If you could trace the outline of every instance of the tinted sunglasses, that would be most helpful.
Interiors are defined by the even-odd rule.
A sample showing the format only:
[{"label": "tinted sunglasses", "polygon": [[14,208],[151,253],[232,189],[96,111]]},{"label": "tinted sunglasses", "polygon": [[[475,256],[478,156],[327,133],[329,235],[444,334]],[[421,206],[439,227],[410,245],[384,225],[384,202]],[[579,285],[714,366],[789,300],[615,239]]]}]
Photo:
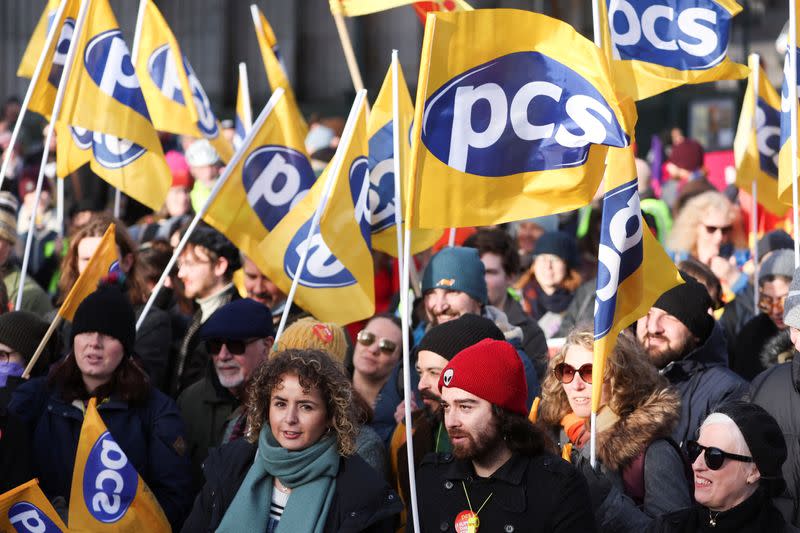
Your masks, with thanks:
[{"label": "tinted sunglasses", "polygon": [[754,462],[753,458],[751,457],[734,454],[724,451],[716,447],[709,447],[701,445],[696,441],[691,440],[686,442],[686,448],[688,456],[691,462],[694,463],[701,453],[704,453],[704,460],[707,467],[711,470],[717,470],[722,467],[726,458],[743,462]]},{"label": "tinted sunglasses", "polygon": [[228,351],[233,355],[240,355],[244,354],[246,347],[259,339],[240,340],[222,339],[210,339],[205,341],[207,351],[212,355],[217,355],[221,350],[223,345],[226,346]]},{"label": "tinted sunglasses", "polygon": [[555,366],[553,370],[554,375],[562,384],[570,384],[574,379],[576,373],[580,375],[581,379],[588,384],[592,384],[592,363],[587,363],[576,369],[570,365],[563,362]]},{"label": "tinted sunglasses", "polygon": [[758,306],[759,310],[769,313],[776,308],[780,311],[784,309],[785,301],[788,296],[784,296],[779,298],[775,298],[762,294],[759,295]]},{"label": "tinted sunglasses", "polygon": [[[374,344],[377,338],[375,334],[366,330],[361,330],[357,336],[357,342],[364,346],[370,346]],[[397,348],[397,344],[396,343],[385,338],[378,339],[378,347],[381,352],[387,355],[393,354]]]},{"label": "tinted sunglasses", "polygon": [[719,231],[724,235],[727,235],[731,233],[733,229],[733,225],[721,226],[715,226],[703,224],[706,230],[709,234],[713,234]]}]

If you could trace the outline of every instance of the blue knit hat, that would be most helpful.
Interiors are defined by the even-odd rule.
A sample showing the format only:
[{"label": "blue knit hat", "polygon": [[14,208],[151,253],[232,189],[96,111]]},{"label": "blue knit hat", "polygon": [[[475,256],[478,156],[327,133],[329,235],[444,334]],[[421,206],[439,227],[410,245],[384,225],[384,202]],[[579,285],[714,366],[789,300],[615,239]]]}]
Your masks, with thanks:
[{"label": "blue knit hat", "polygon": [[573,268],[577,265],[578,259],[578,253],[575,238],[569,234],[561,231],[555,231],[553,232],[546,232],[537,239],[533,253],[534,257],[543,254],[547,254],[554,255],[562,259],[568,266]]},{"label": "blue knit hat", "polygon": [[199,332],[200,340],[214,339],[241,340],[258,338],[275,337],[275,332],[271,312],[268,307],[251,299],[246,298],[233,301],[216,310],[202,326]]},{"label": "blue knit hat", "polygon": [[449,247],[443,249],[432,257],[424,272],[422,282],[422,293],[433,289],[439,288],[464,292],[480,303],[485,304],[488,299],[484,265],[480,259],[477,248]]}]

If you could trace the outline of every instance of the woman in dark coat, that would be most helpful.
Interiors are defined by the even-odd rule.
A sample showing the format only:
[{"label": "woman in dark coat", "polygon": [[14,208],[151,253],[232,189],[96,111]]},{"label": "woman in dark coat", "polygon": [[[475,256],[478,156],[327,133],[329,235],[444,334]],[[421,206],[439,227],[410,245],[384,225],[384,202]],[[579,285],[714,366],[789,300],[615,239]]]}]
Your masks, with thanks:
[{"label": "woman in dark coat", "polygon": [[648,532],[730,532],[745,533],[754,532],[786,533],[797,532],[797,528],[787,523],[770,498],[783,492],[785,485],[781,475],[781,466],[788,456],[783,434],[775,419],[760,406],[740,401],[726,403],[707,417],[701,426],[697,441],[687,441],[687,450],[693,463],[695,506],[663,516],[652,524]]},{"label": "woman in dark coat", "polygon": [[392,532],[402,507],[400,499],[369,465],[354,454],[357,426],[352,399],[352,387],[341,366],[323,352],[315,350],[284,350],[260,366],[253,375],[248,390],[248,428],[247,441],[234,442],[210,454],[204,466],[206,482],[183,529],[184,532],[211,531],[225,532],[246,531],[266,533],[299,532],[319,533],[348,532]]},{"label": "woman in dark coat", "polygon": [[82,302],[75,313],[71,331],[73,348],[66,358],[53,367],[48,377],[35,379],[21,385],[14,391],[9,408],[25,425],[33,441],[32,457],[34,471],[46,496],[51,500],[59,496],[69,501],[75,457],[86,407],[91,396],[97,398],[98,412],[113,438],[153,493],[173,528],[179,528],[191,505],[189,460],[185,455],[185,441],[183,424],[175,402],[151,386],[147,376],[134,354],[135,324],[134,311],[127,298],[117,286],[103,285]]}]

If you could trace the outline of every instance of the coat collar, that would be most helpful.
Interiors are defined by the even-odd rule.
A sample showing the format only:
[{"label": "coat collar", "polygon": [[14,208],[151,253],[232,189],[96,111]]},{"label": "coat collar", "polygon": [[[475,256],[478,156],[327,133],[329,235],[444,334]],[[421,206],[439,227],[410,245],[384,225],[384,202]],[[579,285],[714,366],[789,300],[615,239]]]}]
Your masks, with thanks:
[{"label": "coat collar", "polygon": [[[515,453],[514,453],[508,461],[504,464],[487,479],[499,481],[512,485],[521,485],[527,469],[528,463],[527,458]],[[445,479],[464,481],[470,482],[478,478],[471,461],[455,459],[450,464],[445,473]]]}]

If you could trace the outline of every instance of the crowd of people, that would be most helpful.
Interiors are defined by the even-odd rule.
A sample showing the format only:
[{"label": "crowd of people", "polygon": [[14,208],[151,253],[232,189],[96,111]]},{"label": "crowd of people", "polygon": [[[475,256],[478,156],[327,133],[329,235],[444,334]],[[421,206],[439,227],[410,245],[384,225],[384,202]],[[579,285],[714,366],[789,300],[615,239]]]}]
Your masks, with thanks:
[{"label": "crowd of people", "polygon": [[[677,133],[661,179],[652,176],[643,160],[638,165],[644,219],[678,265],[685,282],[662,294],[647,313],[621,333],[606,364],[595,428],[596,465],[590,463],[594,307],[600,210],[598,201],[578,211],[469,230],[455,247],[442,242],[413,258],[421,279],[411,313],[412,417],[405,419],[402,347],[396,260],[374,251],[376,314],[346,327],[320,321],[294,304],[288,308],[288,326],[276,342],[276,328],[287,306],[286,295],[221,233],[202,222],[190,236],[154,305],[137,330],[137,322],[176,245],[221,172],[220,158],[208,141],[163,137],[173,181],[163,210],[151,214],[128,198],[120,220],[110,215],[111,192],[86,168],[67,179],[65,227],[57,225],[51,194],[33,206],[36,171],[26,154],[39,137],[30,133],[17,148],[0,199],[0,494],[36,477],[55,510],[66,518],[81,427],[90,397],[112,436],[154,495],[174,531],[377,532],[413,530],[412,499],[416,498],[421,531],[587,532],[796,531],[800,521],[800,350],[800,269],[795,269],[792,237],[773,227],[756,242],[757,263],[748,251],[741,206],[735,189],[717,190],[703,175],[701,146]],[[113,222],[121,274],[106,278],[79,306],[72,321],[59,325],[26,380],[22,376],[60,306]],[[332,155],[342,124],[331,121],[313,124],[307,148],[319,170]],[[11,99],[0,113],[0,147],[20,108]],[[21,245],[32,231],[34,245],[25,282],[20,284]],[[406,424],[412,425],[415,484],[410,483]],[[48,172],[45,192],[55,187]]]}]

